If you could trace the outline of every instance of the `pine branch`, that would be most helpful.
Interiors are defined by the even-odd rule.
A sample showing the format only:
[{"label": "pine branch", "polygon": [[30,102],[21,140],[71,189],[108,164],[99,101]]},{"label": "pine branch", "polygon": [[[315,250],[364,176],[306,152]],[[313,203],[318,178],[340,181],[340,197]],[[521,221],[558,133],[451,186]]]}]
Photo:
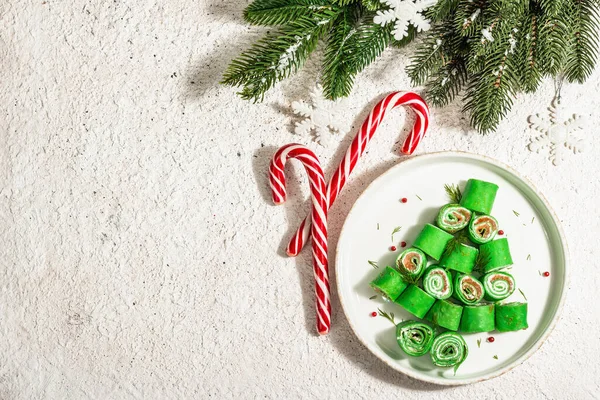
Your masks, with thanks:
[{"label": "pine branch", "polygon": [[373,19],[374,13],[368,12],[361,23],[356,29],[356,31],[348,41],[347,63],[349,70],[356,74],[362,71],[378,57],[385,50],[392,39],[392,33],[393,25],[381,26],[377,24],[373,23]]},{"label": "pine branch", "polygon": [[323,91],[326,98],[330,99],[334,99],[347,96],[352,89],[355,73],[351,71],[348,65],[348,46],[350,38],[357,32],[354,26],[357,21],[357,14],[348,9],[342,12],[333,25],[329,33],[324,55],[322,79]]},{"label": "pine branch", "polygon": [[439,24],[433,26],[424,39],[411,60],[410,64],[406,69],[409,77],[414,85],[421,85],[426,82],[432,72],[440,69],[445,63],[442,48],[444,38],[447,31],[448,24]]},{"label": "pine branch", "polygon": [[255,25],[281,25],[298,20],[303,17],[313,17],[314,14],[325,9],[332,10],[332,6],[325,0],[256,0],[244,10],[244,19],[248,22]]},{"label": "pine branch", "polygon": [[321,10],[315,18],[302,17],[295,21],[283,26],[278,30],[268,34],[256,43],[248,50],[232,61],[225,73],[221,83],[233,86],[243,85],[242,90],[238,93],[243,99],[257,101],[262,100],[266,91],[275,85],[275,83],[287,77],[298,70],[315,49],[319,40],[327,33],[339,13],[340,9]]},{"label": "pine branch", "polygon": [[495,130],[500,121],[511,108],[515,94],[519,87],[519,67],[514,50],[515,33],[519,30],[515,27],[508,36],[501,41],[496,41],[495,51],[488,55],[481,71],[472,75],[470,84],[465,97],[466,103],[463,111],[471,113],[470,124],[484,134]]},{"label": "pine branch", "polygon": [[525,92],[536,92],[542,77],[538,64],[539,63],[538,46],[538,15],[534,13],[526,15],[524,25],[523,34],[521,35],[519,48],[520,64],[522,65],[521,80],[521,86]]},{"label": "pine branch", "polygon": [[572,30],[570,34],[572,44],[566,59],[565,70],[564,69],[565,76],[569,82],[576,82],[583,83],[593,71],[596,62],[598,41],[598,12],[590,0],[572,0],[571,6]]},{"label": "pine branch", "polygon": [[570,0],[539,0],[539,5],[545,14],[551,17],[559,16],[563,12],[563,8],[566,2]]},{"label": "pine branch", "polygon": [[441,21],[449,18],[456,13],[459,4],[459,0],[438,0],[436,4],[432,7],[428,8],[425,12],[426,17],[433,22],[441,22]]},{"label": "pine branch", "polygon": [[426,96],[434,106],[444,106],[453,100],[467,83],[467,71],[465,62],[462,58],[458,58],[447,63],[434,73],[432,74],[425,87]]}]

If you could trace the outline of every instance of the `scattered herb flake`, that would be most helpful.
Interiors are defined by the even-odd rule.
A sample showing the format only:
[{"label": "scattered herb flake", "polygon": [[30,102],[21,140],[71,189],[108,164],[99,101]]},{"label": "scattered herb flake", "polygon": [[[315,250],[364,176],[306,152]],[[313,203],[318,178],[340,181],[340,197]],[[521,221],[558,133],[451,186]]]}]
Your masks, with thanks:
[{"label": "scattered herb flake", "polygon": [[528,300],[523,291],[519,288],[519,291],[523,297],[526,301]]},{"label": "scattered herb flake", "polygon": [[514,209],[513,212],[515,215],[515,216],[519,217],[520,215],[521,214],[516,211]]},{"label": "scattered herb flake", "polygon": [[422,199],[419,195],[415,195],[418,199],[422,201]]},{"label": "scattered herb flake", "polygon": [[377,224],[377,230],[381,229],[380,228],[380,224],[378,222]]},{"label": "scattered herb flake", "polygon": [[457,184],[456,186],[455,184],[450,185],[446,184],[445,183],[444,188],[451,202],[456,204],[460,203],[460,202],[462,198],[462,194],[460,189]]},{"label": "scattered herb flake", "polygon": [[368,262],[372,267],[376,269],[380,267],[378,265],[377,262],[370,260],[368,260]]},{"label": "scattered herb flake", "polygon": [[394,320],[394,313],[387,313],[378,308],[379,315],[389,320],[392,324],[396,325],[395,321]]},{"label": "scattered herb flake", "polygon": [[494,355],[493,358],[497,360],[498,360],[498,356],[496,355]]},{"label": "scattered herb flake", "polygon": [[531,254],[528,254],[527,259],[528,261],[531,260]]},{"label": "scattered herb flake", "polygon": [[542,273],[539,269],[538,272],[541,277],[542,275]]},{"label": "scattered herb flake", "polygon": [[480,348],[481,343],[481,339],[478,339],[477,342],[478,348]]},{"label": "scattered herb flake", "polygon": [[532,225],[535,220],[535,217],[536,216],[532,217],[531,223]]},{"label": "scattered herb flake", "polygon": [[402,228],[403,227],[399,226],[395,228],[394,229],[391,234],[391,241],[394,242],[394,234],[399,233]]},{"label": "scattered herb flake", "polygon": [[377,295],[374,295],[370,297],[369,300],[373,300],[377,298]]}]

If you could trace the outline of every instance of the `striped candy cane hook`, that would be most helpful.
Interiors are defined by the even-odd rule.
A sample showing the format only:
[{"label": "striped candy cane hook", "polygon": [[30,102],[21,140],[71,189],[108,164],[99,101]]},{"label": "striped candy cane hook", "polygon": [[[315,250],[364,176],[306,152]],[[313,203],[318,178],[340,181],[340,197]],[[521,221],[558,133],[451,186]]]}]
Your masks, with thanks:
[{"label": "striped candy cane hook", "polygon": [[313,268],[315,279],[317,322],[317,332],[323,336],[329,332],[331,324],[331,310],[327,252],[327,223],[328,203],[323,170],[317,157],[311,150],[300,144],[289,144],[280,148],[273,157],[269,170],[269,178],[274,204],[282,204],[286,198],[286,184],[284,172],[285,165],[288,159],[294,158],[302,162],[309,177],[312,201],[311,215],[312,219],[312,227],[311,232],[313,256]]},{"label": "striped candy cane hook", "polygon": [[[413,153],[428,129],[429,121],[429,109],[423,98],[414,92],[393,92],[380,101],[373,109],[362,125],[357,135],[352,142],[340,164],[327,185],[328,207],[332,206],[365,149],[387,112],[398,106],[408,106],[414,111],[417,117],[412,130],[404,142],[401,151],[405,154],[409,155]],[[290,241],[286,251],[289,256],[296,256],[302,249],[308,238],[311,223],[305,218]]]}]

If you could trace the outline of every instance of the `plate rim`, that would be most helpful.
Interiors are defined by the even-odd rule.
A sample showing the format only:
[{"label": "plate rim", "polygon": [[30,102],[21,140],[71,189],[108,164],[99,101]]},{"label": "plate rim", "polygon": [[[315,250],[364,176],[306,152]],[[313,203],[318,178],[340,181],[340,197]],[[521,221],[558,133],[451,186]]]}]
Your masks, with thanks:
[{"label": "plate rim", "polygon": [[[554,329],[561,317],[564,304],[570,281],[569,255],[568,244],[560,221],[546,198],[529,179],[508,165],[491,157],[468,152],[453,150],[455,151],[441,151],[422,154],[403,160],[389,168],[370,182],[362,191],[352,205],[343,223],[336,245],[335,267],[336,281],[336,288],[341,306],[345,316],[355,336],[373,355],[393,369],[418,380],[445,386],[454,386],[465,385],[480,382],[498,377],[510,371],[524,362],[529,358],[542,346]],[[494,165],[507,171],[522,181],[536,194],[548,211],[554,223],[562,246],[564,257],[564,278],[561,296],[555,313],[548,327],[539,339],[531,348],[509,365],[498,370],[476,378],[449,380],[442,378],[435,378],[418,374],[411,369],[398,364],[394,364],[383,358],[358,334],[353,322],[350,318],[341,288],[339,278],[340,253],[337,249],[343,238],[347,222],[356,208],[356,204],[377,181],[401,166],[412,163],[416,160],[422,160],[426,158],[434,159],[445,156],[454,157],[464,157]]]}]

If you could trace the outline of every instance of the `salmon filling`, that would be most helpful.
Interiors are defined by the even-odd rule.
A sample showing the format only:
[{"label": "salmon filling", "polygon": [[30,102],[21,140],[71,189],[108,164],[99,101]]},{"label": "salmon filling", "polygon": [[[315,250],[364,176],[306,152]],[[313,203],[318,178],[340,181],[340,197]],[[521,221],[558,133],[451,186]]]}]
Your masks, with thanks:
[{"label": "salmon filling", "polygon": [[412,272],[416,271],[421,263],[421,255],[416,252],[408,252],[404,257],[402,261],[403,265],[405,269]]},{"label": "salmon filling", "polygon": [[492,234],[496,232],[498,228],[496,221],[488,216],[480,216],[474,221],[475,231],[481,238],[485,239],[490,238]]}]

